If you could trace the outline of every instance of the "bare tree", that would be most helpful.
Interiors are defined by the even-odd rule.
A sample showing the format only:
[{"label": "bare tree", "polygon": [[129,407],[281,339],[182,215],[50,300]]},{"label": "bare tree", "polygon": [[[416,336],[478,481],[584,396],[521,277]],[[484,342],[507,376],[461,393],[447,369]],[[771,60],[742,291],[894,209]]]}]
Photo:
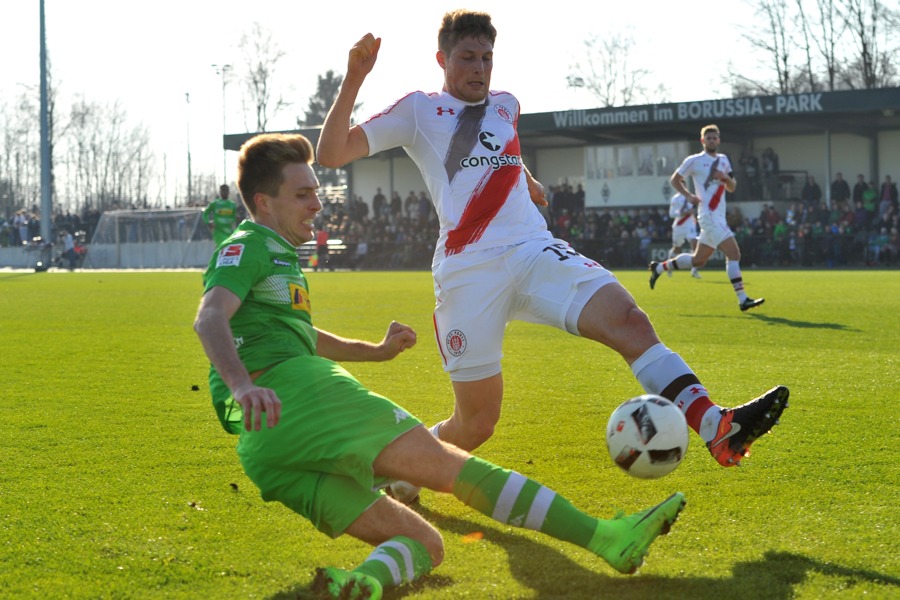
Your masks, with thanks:
[{"label": "bare tree", "polygon": [[567,78],[569,87],[583,88],[596,97],[603,107],[623,106],[635,103],[657,101],[668,93],[665,87],[661,85],[651,92],[642,83],[651,73],[648,69],[631,67],[629,60],[635,43],[630,31],[619,31],[610,34],[596,35],[585,41],[585,55],[583,61],[576,62]]},{"label": "bare tree", "polygon": [[89,207],[105,210],[113,208],[140,207],[147,206],[147,189],[152,176],[155,158],[149,150],[150,138],[148,129],[144,125],[129,126],[126,112],[118,101],[108,106],[80,98],[73,104],[65,138],[66,144],[65,165],[67,169],[67,191],[78,207]]},{"label": "bare tree", "polygon": [[896,58],[898,50],[898,27],[900,27],[900,15],[896,9],[890,9],[878,0],[842,0],[842,6],[844,11],[843,18],[848,30],[851,34],[854,48],[854,56],[846,63],[841,75],[844,84],[851,88],[860,88],[869,89],[889,86],[897,82],[897,69]]},{"label": "bare tree", "polygon": [[828,90],[835,91],[837,83],[838,61],[838,43],[845,28],[835,5],[835,0],[816,0],[818,19],[813,25],[817,31],[812,34],[812,39],[824,64],[825,74]]},{"label": "bare tree", "polygon": [[[786,93],[806,91],[889,87],[897,83],[897,60],[900,20],[897,10],[888,8],[879,0],[792,0],[749,0],[756,10],[759,21],[750,26],[743,35],[761,54],[774,77],[756,80],[739,73],[729,72],[729,78],[735,95]],[[803,56],[799,63],[792,60],[795,55]]]},{"label": "bare tree", "polygon": [[743,36],[751,45],[762,53],[762,63],[770,65],[775,75],[775,85],[754,80],[741,74],[734,74],[733,78],[739,90],[744,91],[754,90],[758,93],[765,94],[779,93],[784,94],[794,92],[791,69],[791,35],[787,29],[794,18],[789,12],[787,0],[757,0],[756,5],[757,14],[761,19],[761,23],[752,26],[744,32]]},{"label": "bare tree", "polygon": [[35,100],[36,96],[33,90],[25,90],[3,108],[0,114],[2,119],[3,135],[0,141],[0,180],[6,180],[6,186],[9,191],[7,201],[9,208],[31,208],[37,204],[40,195],[39,108]]},{"label": "bare tree", "polygon": [[279,63],[286,56],[275,41],[272,33],[256,21],[250,31],[242,36],[239,46],[242,52],[244,61],[244,72],[242,76],[245,90],[253,107],[256,120],[256,132],[265,132],[269,121],[280,111],[291,105],[280,96],[276,96],[273,90],[273,79]]}]

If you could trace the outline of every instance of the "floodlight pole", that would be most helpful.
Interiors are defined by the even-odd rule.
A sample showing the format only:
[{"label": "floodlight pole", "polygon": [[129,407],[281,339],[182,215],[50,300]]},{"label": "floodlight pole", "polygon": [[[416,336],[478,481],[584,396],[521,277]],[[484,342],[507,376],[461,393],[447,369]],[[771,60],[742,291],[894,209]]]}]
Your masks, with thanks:
[{"label": "floodlight pole", "polygon": [[192,196],[192,182],[191,163],[190,140],[190,95],[186,91],[185,95],[186,101],[186,109],[187,117],[186,121],[187,125],[187,179],[188,177],[187,186],[187,205],[190,205]]},{"label": "floodlight pole", "polygon": [[51,163],[49,141],[49,121],[47,75],[47,63],[44,1],[40,0],[40,144],[41,166],[41,236],[44,244],[51,243],[52,211]]},{"label": "floodlight pole", "polygon": [[225,64],[221,65],[213,64],[212,67],[216,69],[216,73],[222,76],[222,121],[223,125],[222,129],[223,135],[223,183],[227,185],[227,150],[225,149],[224,138],[227,132],[226,125],[226,97],[227,73],[233,69],[232,64]]}]

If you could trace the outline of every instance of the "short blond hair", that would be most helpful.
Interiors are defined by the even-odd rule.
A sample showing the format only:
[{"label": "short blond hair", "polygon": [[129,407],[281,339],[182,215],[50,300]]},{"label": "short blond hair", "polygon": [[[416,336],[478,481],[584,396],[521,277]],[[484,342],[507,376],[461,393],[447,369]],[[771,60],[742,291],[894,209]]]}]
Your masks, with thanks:
[{"label": "short blond hair", "polygon": [[295,163],[312,164],[314,160],[314,149],[311,143],[305,136],[298,134],[281,134],[269,133],[255,136],[242,145],[239,157],[237,183],[245,206],[251,215],[256,215],[256,207],[254,197],[255,193],[264,193],[270,196],[277,196],[284,179],[283,170],[286,165]]}]

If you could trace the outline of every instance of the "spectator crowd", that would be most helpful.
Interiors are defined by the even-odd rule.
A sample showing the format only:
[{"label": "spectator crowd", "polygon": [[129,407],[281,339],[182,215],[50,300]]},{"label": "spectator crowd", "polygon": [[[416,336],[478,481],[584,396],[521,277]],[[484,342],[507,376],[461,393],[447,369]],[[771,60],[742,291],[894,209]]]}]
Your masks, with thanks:
[{"label": "spectator crowd", "polygon": [[[743,215],[740,201],[729,204],[729,222],[736,235],[746,264],[764,266],[900,265],[900,208],[896,183],[887,175],[881,185],[859,174],[852,188],[839,172],[830,186],[830,204],[813,176],[808,177],[798,197],[782,201],[780,212],[774,202],[765,202],[759,215]],[[356,194],[345,199],[325,197],[316,225],[332,240],[340,240],[344,256],[331,258],[332,266],[389,269],[429,268],[438,230],[438,219],[427,193],[411,191],[404,197],[394,190],[389,197],[378,187],[369,203]],[[541,208],[552,234],[571,243],[578,251],[613,268],[646,266],[651,244],[670,244],[671,224],[667,205],[626,208],[586,208],[583,186],[564,184],[548,188],[549,207]],[[40,236],[40,213],[35,206],[30,210],[21,209],[9,218],[0,218],[0,246],[19,246]],[[80,214],[67,212],[54,215],[53,240],[69,231],[82,242],[89,241],[100,217],[99,210],[87,209]],[[755,158],[742,157],[740,164],[762,197],[770,181],[765,172],[777,173],[777,156],[768,148],[761,167]],[[758,172],[763,175],[757,180],[751,176]]]}]

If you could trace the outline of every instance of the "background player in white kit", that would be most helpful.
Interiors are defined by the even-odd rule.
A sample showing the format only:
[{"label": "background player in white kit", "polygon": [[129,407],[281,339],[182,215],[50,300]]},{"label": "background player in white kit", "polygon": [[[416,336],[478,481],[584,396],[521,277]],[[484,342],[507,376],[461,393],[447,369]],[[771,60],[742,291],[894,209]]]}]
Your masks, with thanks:
[{"label": "background player in white kit", "polygon": [[[669,398],[684,411],[689,425],[700,434],[715,459],[723,466],[737,465],[752,443],[776,423],[788,400],[788,388],[779,386],[743,406],[726,410],[712,403],[704,386],[680,356],[661,343],[648,317],[610,271],[573,250],[565,241],[553,238],[535,204],[545,204],[543,186],[530,175],[522,162],[516,126],[520,113],[519,101],[510,93],[490,90],[495,29],[487,13],[459,10],[445,14],[438,34],[437,62],[445,76],[440,93],[411,92],[364,123],[350,127],[350,118],[360,88],[375,64],[382,40],[368,33],[350,49],[346,77],[324,124],[318,143],[318,160],[323,166],[338,168],[354,160],[396,147],[403,147],[421,171],[441,224],[432,267],[436,300],[434,324],[441,357],[453,385],[455,404],[452,416],[430,428],[434,435],[463,449],[475,449],[490,438],[500,417],[503,389],[501,362],[505,326],[513,319],[549,325],[605,344],[622,356],[645,391]],[[414,500],[417,489],[405,489],[403,497]]]},{"label": "background player in white kit", "polygon": [[[672,247],[669,251],[668,259],[673,258],[679,254],[686,243],[690,246],[692,254],[695,250],[697,245],[698,232],[694,206],[684,195],[679,193],[672,196],[669,211],[669,217],[673,219],[672,226]],[[701,278],[697,267],[691,267],[691,275],[695,278]],[[671,277],[674,269],[670,269],[665,272]]]},{"label": "background player in white kit", "polygon": [[[717,125],[707,125],[701,129],[701,142],[704,148],[703,152],[688,156],[671,177],[671,183],[677,191],[698,207],[698,217],[700,228],[698,243],[692,254],[682,254],[661,263],[650,262],[650,286],[652,290],[663,271],[674,269],[702,268],[716,249],[722,250],[726,257],[726,270],[738,299],[740,309],[744,311],[763,304],[764,298],[755,299],[748,297],[744,289],[740,263],[741,254],[738,244],[726,220],[725,192],[733,193],[736,187],[732,166],[727,156],[717,152],[720,141],[720,134]],[[690,192],[685,184],[686,177],[692,177],[696,194]]]}]

